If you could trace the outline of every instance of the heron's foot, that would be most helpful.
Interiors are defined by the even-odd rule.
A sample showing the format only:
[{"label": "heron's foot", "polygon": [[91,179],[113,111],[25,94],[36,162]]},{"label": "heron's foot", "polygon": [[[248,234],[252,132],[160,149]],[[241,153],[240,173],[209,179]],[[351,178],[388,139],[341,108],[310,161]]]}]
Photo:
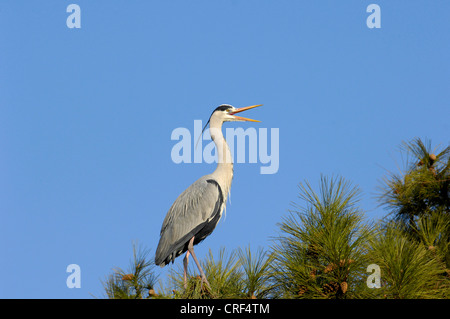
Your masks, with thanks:
[{"label": "heron's foot", "polygon": [[194,278],[187,280],[184,281],[184,289],[186,293],[189,290],[196,289],[193,287],[198,287],[198,284],[200,284],[200,290],[204,293],[210,293],[211,291],[210,285],[206,277],[197,275]]},{"label": "heron's foot", "polygon": [[210,285],[207,279],[206,280],[206,276],[202,276],[201,279],[202,288],[204,283],[205,283],[207,288],[209,289],[207,290],[212,290],[210,289]]},{"label": "heron's foot", "polygon": [[212,290],[210,289],[210,285],[207,279],[206,280],[206,276],[201,276],[197,275],[196,278],[197,284],[199,280],[201,286],[200,286],[202,290],[205,290],[205,286],[207,291],[208,291]]}]

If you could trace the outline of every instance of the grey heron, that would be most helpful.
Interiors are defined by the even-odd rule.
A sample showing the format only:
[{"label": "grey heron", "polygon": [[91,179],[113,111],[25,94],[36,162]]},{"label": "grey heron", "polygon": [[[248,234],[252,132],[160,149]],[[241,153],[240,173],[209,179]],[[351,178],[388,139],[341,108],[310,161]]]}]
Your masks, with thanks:
[{"label": "grey heron", "polygon": [[214,110],[202,131],[202,135],[209,123],[211,137],[215,144],[218,157],[217,167],[213,173],[201,177],[185,190],[175,201],[169,210],[162,224],[159,243],[155,255],[155,264],[163,267],[170,262],[174,263],[175,258],[186,252],[183,262],[184,268],[184,286],[187,287],[187,269],[189,255],[192,255],[201,275],[201,280],[210,286],[195,254],[193,246],[199,243],[212,233],[221,217],[229,194],[233,176],[233,163],[229,147],[222,133],[222,123],[230,121],[244,121],[259,122],[259,121],[238,116],[234,114],[260,106],[256,105],[240,108],[236,108],[230,105],[222,104]]}]

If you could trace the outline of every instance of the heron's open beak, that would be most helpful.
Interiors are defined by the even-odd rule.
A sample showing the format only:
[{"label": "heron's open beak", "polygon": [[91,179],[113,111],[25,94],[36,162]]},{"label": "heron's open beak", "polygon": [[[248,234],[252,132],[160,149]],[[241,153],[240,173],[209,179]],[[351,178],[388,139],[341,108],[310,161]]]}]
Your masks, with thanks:
[{"label": "heron's open beak", "polygon": [[253,105],[251,106],[245,107],[236,109],[234,112],[230,112],[229,114],[234,116],[235,119],[241,121],[247,121],[256,122],[260,122],[260,121],[252,119],[242,117],[233,115],[237,113],[238,113],[254,108],[261,106],[263,105]]}]

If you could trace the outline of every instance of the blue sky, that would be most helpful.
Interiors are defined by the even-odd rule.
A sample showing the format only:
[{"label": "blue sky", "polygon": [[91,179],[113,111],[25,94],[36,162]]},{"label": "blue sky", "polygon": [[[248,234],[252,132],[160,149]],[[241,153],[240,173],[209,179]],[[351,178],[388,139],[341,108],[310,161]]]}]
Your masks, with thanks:
[{"label": "blue sky", "polygon": [[[178,195],[199,177],[214,170],[215,164],[175,164],[171,159],[171,132],[180,126],[193,130],[194,119],[206,121],[214,108],[224,102],[239,107],[255,104],[265,104],[243,115],[263,121],[259,123],[227,123],[225,127],[279,128],[279,171],[272,175],[260,175],[260,163],[237,164],[226,215],[212,235],[195,249],[201,259],[210,249],[215,253],[222,247],[269,247],[278,230],[277,225],[297,198],[299,182],[307,180],[316,186],[321,174],[342,176],[363,190],[361,205],[368,219],[376,220],[386,214],[375,199],[376,188],[387,170],[396,171],[402,164],[397,149],[402,141],[418,137],[432,139],[433,145],[449,143],[450,62],[449,1],[80,1],[21,1],[3,0],[0,4],[0,244],[0,298],[90,298],[104,294],[100,281],[116,267],[127,267],[132,256],[132,244],[135,240],[154,254],[165,214]],[[66,7],[73,2],[81,7],[81,29],[68,29]],[[368,29],[366,8],[372,2],[381,7],[381,29]],[[81,267],[81,288],[68,289],[66,267],[74,263]],[[156,271],[164,279],[170,266]]]}]

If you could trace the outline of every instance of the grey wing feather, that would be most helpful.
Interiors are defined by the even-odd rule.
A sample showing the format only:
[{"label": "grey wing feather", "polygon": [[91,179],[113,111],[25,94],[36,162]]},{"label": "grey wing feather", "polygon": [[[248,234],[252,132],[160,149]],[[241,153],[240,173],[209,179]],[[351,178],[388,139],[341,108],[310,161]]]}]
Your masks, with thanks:
[{"label": "grey wing feather", "polygon": [[[215,181],[210,180],[206,177],[202,177],[185,190],[175,201],[169,210],[163,222],[160,234],[161,237],[157,249],[155,259],[155,264],[163,266],[171,261],[173,262],[176,257],[186,251],[188,241],[213,219],[218,222],[222,208],[223,198],[220,187]],[[204,236],[205,238],[210,232]]]}]

